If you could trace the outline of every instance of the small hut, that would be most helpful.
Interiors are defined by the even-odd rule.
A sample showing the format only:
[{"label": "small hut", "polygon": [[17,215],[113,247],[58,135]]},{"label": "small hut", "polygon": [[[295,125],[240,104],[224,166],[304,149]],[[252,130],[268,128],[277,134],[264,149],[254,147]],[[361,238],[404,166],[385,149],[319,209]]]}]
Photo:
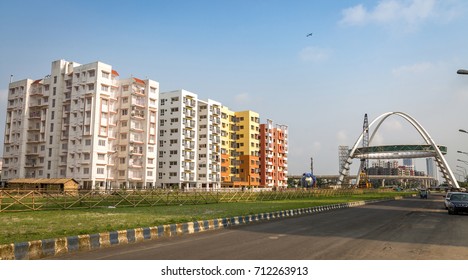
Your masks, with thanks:
[{"label": "small hut", "polygon": [[79,183],[75,180],[71,178],[21,178],[9,180],[5,189],[33,190],[44,191],[69,192],[78,192]]}]

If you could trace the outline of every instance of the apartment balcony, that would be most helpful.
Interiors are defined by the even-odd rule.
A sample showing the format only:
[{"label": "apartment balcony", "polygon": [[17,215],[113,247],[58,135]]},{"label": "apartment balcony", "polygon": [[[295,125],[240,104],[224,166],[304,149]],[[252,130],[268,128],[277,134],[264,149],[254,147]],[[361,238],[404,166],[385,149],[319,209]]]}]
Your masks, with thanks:
[{"label": "apartment balcony", "polygon": [[183,176],[183,180],[186,181],[195,181],[195,175],[193,174],[186,174]]},{"label": "apartment balcony", "polygon": [[131,112],[131,117],[134,118],[140,119],[144,119],[145,115],[144,111],[134,110],[132,111]]},{"label": "apartment balcony", "polygon": [[192,118],[196,117],[196,112],[193,110],[185,110],[184,113],[186,117],[188,117]]},{"label": "apartment balcony", "polygon": [[36,132],[40,131],[40,127],[34,126],[29,126],[28,129],[29,132]]},{"label": "apartment balcony", "polygon": [[191,143],[184,143],[184,148],[187,149],[191,150],[195,149],[195,143],[193,142],[189,142]]},{"label": "apartment balcony", "polygon": [[193,131],[186,131],[184,134],[185,137],[188,138],[195,138],[195,132]]},{"label": "apartment balcony", "polygon": [[186,106],[191,107],[195,107],[196,105],[196,101],[192,99],[187,99],[184,103]]},{"label": "apartment balcony", "polygon": [[32,88],[31,93],[30,91],[30,96],[42,96],[43,94],[42,87],[35,87],[37,88]]},{"label": "apartment balcony", "polygon": [[26,154],[24,155],[29,156],[39,156],[40,154],[38,150],[34,149],[35,150],[26,150]]},{"label": "apartment balcony", "polygon": [[29,115],[29,119],[41,119],[41,112],[30,112]]},{"label": "apartment balcony", "polygon": [[221,110],[218,108],[214,108],[209,111],[214,115],[220,115],[221,114]]},{"label": "apartment balcony", "polygon": [[139,168],[143,167],[143,161],[141,160],[130,160],[129,163],[129,167],[141,167]]},{"label": "apartment balcony", "polygon": [[135,107],[133,106],[141,108],[146,108],[146,103],[144,99],[138,98],[132,98],[131,105],[132,105],[132,109]]}]

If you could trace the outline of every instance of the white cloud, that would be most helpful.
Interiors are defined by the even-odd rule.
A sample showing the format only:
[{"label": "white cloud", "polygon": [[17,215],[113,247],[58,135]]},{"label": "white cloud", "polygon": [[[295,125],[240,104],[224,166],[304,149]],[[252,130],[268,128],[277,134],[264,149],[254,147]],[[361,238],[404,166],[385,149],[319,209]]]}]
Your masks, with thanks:
[{"label": "white cloud", "polygon": [[318,141],[314,141],[312,147],[313,147],[313,151],[316,152],[320,151],[322,147],[322,144]]},{"label": "white cloud", "polygon": [[239,105],[245,105],[249,103],[250,97],[248,93],[242,93],[235,96],[234,97],[234,102]]},{"label": "white cloud", "polygon": [[342,12],[343,17],[340,23],[345,25],[349,24],[350,25],[356,25],[365,23],[366,20],[368,16],[367,13],[366,9],[361,4],[350,8],[344,9]]},{"label": "white cloud", "polygon": [[419,63],[411,65],[406,65],[396,68],[392,70],[392,74],[395,76],[401,76],[419,74],[425,73],[433,69],[434,69],[434,65],[432,63],[428,62],[421,62],[423,63]]},{"label": "white cloud", "polygon": [[315,62],[322,61],[328,59],[331,54],[331,50],[315,47],[306,47],[299,52],[299,58],[303,61],[310,61]]},{"label": "white cloud", "polygon": [[345,130],[341,130],[337,133],[336,137],[339,144],[343,145],[349,142],[348,137],[348,136]]},{"label": "white cloud", "polygon": [[368,9],[361,4],[342,10],[342,18],[339,23],[343,25],[361,25],[373,23],[384,25],[396,25],[401,28],[403,26],[405,31],[414,31],[422,23],[428,20],[437,18],[441,19],[453,19],[455,7],[447,7],[446,3],[435,0],[384,0],[379,2],[375,7]]}]

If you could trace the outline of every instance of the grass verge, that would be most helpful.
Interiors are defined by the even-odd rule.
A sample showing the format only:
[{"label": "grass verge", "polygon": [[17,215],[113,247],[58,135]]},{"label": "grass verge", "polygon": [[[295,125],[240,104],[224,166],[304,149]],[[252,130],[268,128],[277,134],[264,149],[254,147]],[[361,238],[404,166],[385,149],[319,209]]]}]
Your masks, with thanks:
[{"label": "grass verge", "polygon": [[70,210],[5,213],[0,213],[0,244],[5,244],[44,239],[97,233],[136,228],[203,220],[217,218],[230,217],[294,209],[364,200],[382,199],[394,197],[402,194],[395,192],[387,192],[335,197],[320,197],[305,199],[252,202],[225,203],[197,205],[165,206],[126,208],[111,208]]}]

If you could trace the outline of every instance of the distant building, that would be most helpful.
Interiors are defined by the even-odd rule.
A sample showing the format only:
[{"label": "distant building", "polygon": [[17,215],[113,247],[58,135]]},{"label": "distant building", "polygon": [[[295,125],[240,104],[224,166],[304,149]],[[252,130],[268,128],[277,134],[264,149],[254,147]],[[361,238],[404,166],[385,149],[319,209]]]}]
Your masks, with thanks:
[{"label": "distant building", "polygon": [[284,125],[274,125],[271,120],[267,120],[267,124],[260,124],[260,184],[266,187],[279,188],[283,188],[287,187],[287,178],[288,170],[287,166],[288,142],[288,127]]},{"label": "distant building", "polygon": [[431,177],[435,178],[436,173],[435,170],[436,170],[435,163],[433,158],[426,158],[426,161],[427,175]]}]

